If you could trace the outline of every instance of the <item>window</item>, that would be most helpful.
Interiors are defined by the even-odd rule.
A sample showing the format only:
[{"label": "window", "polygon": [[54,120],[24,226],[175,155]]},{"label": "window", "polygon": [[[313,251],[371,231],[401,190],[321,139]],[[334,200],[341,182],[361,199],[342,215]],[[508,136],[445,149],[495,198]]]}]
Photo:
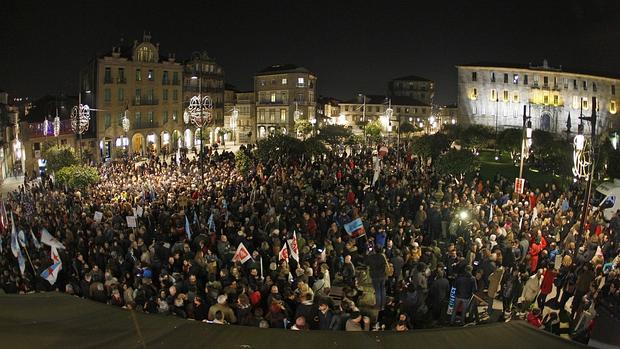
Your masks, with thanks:
[{"label": "window", "polygon": [[125,72],[124,68],[118,68],[118,78],[117,78],[119,83],[126,83]]},{"label": "window", "polygon": [[568,78],[563,78],[563,81],[564,89],[568,89]]},{"label": "window", "polygon": [[110,127],[111,125],[111,114],[109,113],[105,113],[104,118],[105,127],[106,129]]},{"label": "window", "polygon": [[508,74],[506,73],[502,74],[504,75],[504,83],[508,83]]},{"label": "window", "polygon": [[615,85],[611,85],[611,94],[614,95],[616,94],[616,90]]},{"label": "window", "polygon": [[587,81],[585,80],[583,81],[582,82],[583,90],[587,90]]},{"label": "window", "polygon": [[167,101],[168,99],[168,89],[163,89],[162,93],[162,97],[163,101]]},{"label": "window", "polygon": [[509,91],[505,90],[503,92],[503,100],[504,102],[508,102],[509,100]]},{"label": "window", "polygon": [[109,67],[105,67],[104,78],[104,83],[112,83],[111,68]]},{"label": "window", "polygon": [[580,107],[579,97],[577,96],[573,96],[573,100],[572,105],[573,109],[579,109]]},{"label": "window", "polygon": [[347,105],[345,105],[345,109],[344,107],[345,111],[349,112],[347,111],[349,111],[349,106]]},{"label": "window", "polygon": [[141,89],[136,89],[135,92],[135,98],[136,104],[140,105],[141,95]]},{"label": "window", "polygon": [[616,114],[617,110],[616,107],[616,103],[615,101],[611,101],[610,104],[609,110],[611,114]]},{"label": "window", "polygon": [[583,97],[582,100],[582,107],[584,110],[588,110],[589,107],[588,103],[588,99],[587,97]]},{"label": "window", "polygon": [[276,93],[274,92],[272,92],[270,96],[270,99],[271,103],[275,103],[276,101]]},{"label": "window", "polygon": [[148,71],[148,75],[147,76],[148,80],[153,81],[154,79],[154,77],[153,70],[149,69]]},{"label": "window", "polygon": [[592,88],[593,92],[597,92],[597,86],[595,82],[592,83]]},{"label": "window", "polygon": [[547,94],[546,93],[543,97],[543,104],[547,105],[548,103],[549,105],[549,95]]},{"label": "window", "polygon": [[493,71],[491,74],[491,82],[495,82],[496,81],[495,77],[495,73]]},{"label": "window", "polygon": [[124,101],[124,87],[123,89],[122,87],[118,89],[118,101],[120,102]]},{"label": "window", "polygon": [[164,124],[168,122],[168,111],[163,111],[162,114],[162,119]]},{"label": "window", "polygon": [[281,84],[283,85],[287,85],[287,78],[282,78],[281,80]]},{"label": "window", "polygon": [[280,121],[282,122],[286,122],[287,114],[287,113],[286,109],[281,109],[280,112]]},{"label": "window", "polygon": [[136,75],[135,77],[136,81],[140,81],[142,80],[141,77],[141,71],[140,69],[136,69]]},{"label": "window", "polygon": [[297,86],[300,87],[304,87],[305,83],[305,81],[303,77],[299,77],[298,80]]},{"label": "window", "polygon": [[135,127],[137,128],[141,128],[141,113],[139,112],[135,112]]},{"label": "window", "polygon": [[260,86],[265,86],[265,80],[260,80]]},{"label": "window", "polygon": [[513,94],[513,102],[518,103],[519,101],[519,92],[517,91],[516,90]]},{"label": "window", "polygon": [[579,88],[577,86],[577,80],[575,79],[573,79],[573,89],[577,90],[575,89]]},{"label": "window", "polygon": [[174,89],[173,92],[173,101],[177,101],[178,99],[178,90]]},{"label": "window", "polygon": [[470,99],[472,100],[476,100],[478,97],[478,93],[477,88],[472,88],[470,94]]},{"label": "window", "polygon": [[524,85],[528,85],[529,81],[528,80],[528,75],[526,74],[524,74]]},{"label": "window", "polygon": [[178,72],[173,72],[173,84],[178,86],[179,82]]},{"label": "window", "polygon": [[155,60],[154,53],[150,48],[146,46],[141,46],[137,51],[137,59],[138,61],[147,62],[154,62]]},{"label": "window", "polygon": [[534,75],[533,79],[533,83],[536,87],[538,85],[539,81],[539,76],[535,75]]},{"label": "window", "polygon": [[266,121],[265,120],[265,111],[266,110],[263,109],[259,110],[259,120],[262,122]]},{"label": "window", "polygon": [[147,117],[149,125],[152,126],[154,122],[154,113],[153,111],[149,111],[147,114]]},{"label": "window", "polygon": [[275,122],[275,111],[274,109],[270,109],[269,112],[269,121],[271,122]]},{"label": "window", "polygon": [[560,105],[559,104],[559,97],[558,95],[554,95],[553,98],[553,104],[556,106]]},{"label": "window", "polygon": [[513,84],[518,84],[519,82],[519,74],[513,74]]},{"label": "window", "polygon": [[497,101],[498,97],[497,95],[497,91],[494,89],[492,89],[490,95],[490,100],[493,101]]},{"label": "window", "polygon": [[109,88],[105,88],[104,91],[104,101],[107,102],[111,102],[111,90]]},{"label": "window", "polygon": [[122,121],[124,117],[124,112],[119,112],[117,118],[117,124],[118,126],[122,126]]},{"label": "window", "polygon": [[163,71],[162,79],[162,83],[164,84],[168,84],[169,82],[169,80],[168,71]]},{"label": "window", "polygon": [[174,110],[176,111],[173,111],[172,117],[173,121],[177,121],[178,115],[178,111]]},{"label": "window", "polygon": [[274,79],[271,80],[271,85],[275,85],[276,84],[276,80]]},{"label": "window", "polygon": [[546,88],[548,86],[549,78],[546,76],[544,76],[543,79],[543,84]]},{"label": "window", "polygon": [[475,82],[476,80],[477,82],[477,72],[472,72],[471,79],[471,80]]}]

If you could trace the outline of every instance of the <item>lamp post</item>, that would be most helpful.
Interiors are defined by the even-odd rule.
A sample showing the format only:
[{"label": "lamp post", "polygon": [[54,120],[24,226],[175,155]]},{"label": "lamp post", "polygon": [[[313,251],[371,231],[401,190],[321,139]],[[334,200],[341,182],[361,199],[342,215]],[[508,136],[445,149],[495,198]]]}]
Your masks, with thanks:
[{"label": "lamp post", "polygon": [[521,149],[520,164],[519,175],[519,179],[523,178],[523,171],[525,154],[526,146],[529,150],[529,144],[531,144],[532,133],[531,122],[530,120],[532,115],[528,116],[527,113],[527,106],[524,105],[523,112],[523,132]]},{"label": "lamp post", "polygon": [[130,128],[130,121],[128,117],[129,110],[127,105],[123,115],[122,123],[122,127],[124,131],[125,135],[123,140],[122,141],[123,148],[125,148],[125,139],[128,139],[128,132]]},{"label": "lamp post", "polygon": [[82,143],[82,134],[88,130],[90,119],[90,107],[87,105],[82,105],[81,100],[81,92],[78,97],[78,105],[73,107],[71,114],[71,124],[73,131],[79,135],[80,162],[80,164],[83,160]]},{"label": "lamp post", "polygon": [[[584,232],[590,201],[592,185],[592,180],[594,176],[594,170],[596,161],[595,156],[596,133],[597,121],[597,101],[596,97],[592,97],[592,113],[590,117],[581,116],[578,118],[582,121],[590,121],[591,135],[590,143],[591,145],[589,150],[586,146],[587,144],[584,136],[579,134],[575,137],[575,146],[577,150],[578,142],[583,155],[586,156],[586,152],[591,154],[591,159],[590,164],[585,166],[585,172],[587,179],[587,184],[584,198],[580,229],[580,236]],[[580,127],[583,134],[583,125],[581,123]]]},{"label": "lamp post", "polygon": [[239,113],[238,109],[235,107],[234,107],[231,114],[230,125],[232,131],[233,145],[236,145],[236,135],[237,121]]},{"label": "lamp post", "polygon": [[57,140],[57,146],[59,146],[59,138],[58,138],[60,131],[60,118],[58,114],[58,109],[56,109],[56,115],[53,122],[53,133]]},{"label": "lamp post", "polygon": [[194,125],[200,129],[200,158],[201,178],[204,176],[204,166],[203,155],[204,148],[203,131],[206,126],[211,124],[213,112],[213,102],[209,96],[202,96],[202,86],[201,82],[202,78],[202,70],[200,70],[200,77],[195,75],[191,77],[192,81],[198,79],[199,91],[198,96],[191,97],[189,105],[187,109],[187,115],[191,120]]}]

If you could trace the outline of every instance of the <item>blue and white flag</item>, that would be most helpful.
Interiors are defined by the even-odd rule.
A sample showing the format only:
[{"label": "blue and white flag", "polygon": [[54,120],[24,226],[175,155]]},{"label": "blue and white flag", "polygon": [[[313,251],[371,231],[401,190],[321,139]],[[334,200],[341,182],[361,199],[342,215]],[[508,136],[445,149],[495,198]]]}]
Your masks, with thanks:
[{"label": "blue and white flag", "polygon": [[47,280],[52,285],[56,282],[60,269],[61,271],[62,263],[55,263],[46,269],[41,273],[41,277]]},{"label": "blue and white flag", "polygon": [[355,238],[365,235],[365,231],[361,218],[358,218],[348,223],[344,224],[345,231],[352,237]]},{"label": "blue and white flag", "polygon": [[190,241],[191,239],[191,230],[189,221],[186,214],[185,219],[185,231],[187,236]]},{"label": "blue and white flag", "polygon": [[42,228],[41,231],[41,242],[49,246],[55,247],[59,249],[65,249],[65,246],[48,232],[46,228]]},{"label": "blue and white flag", "polygon": [[31,231],[31,238],[33,243],[37,249],[39,249],[41,248],[41,244],[40,243],[37,239],[32,230]]},{"label": "blue and white flag", "polygon": [[216,226],[214,222],[214,217],[212,212],[208,220],[208,229],[215,232],[216,228]]},{"label": "blue and white flag", "polygon": [[10,247],[11,245],[11,250],[15,258],[18,258],[20,252],[20,248],[18,240],[17,232],[15,226],[13,214],[11,211],[12,230],[11,231],[11,240]]},{"label": "blue and white flag", "polygon": [[18,239],[20,246],[25,248],[27,244],[26,238],[25,234],[23,230],[20,230],[18,234]]},{"label": "blue and white flag", "polygon": [[19,250],[18,257],[18,262],[20,271],[23,276],[25,272],[25,258],[21,250]]}]

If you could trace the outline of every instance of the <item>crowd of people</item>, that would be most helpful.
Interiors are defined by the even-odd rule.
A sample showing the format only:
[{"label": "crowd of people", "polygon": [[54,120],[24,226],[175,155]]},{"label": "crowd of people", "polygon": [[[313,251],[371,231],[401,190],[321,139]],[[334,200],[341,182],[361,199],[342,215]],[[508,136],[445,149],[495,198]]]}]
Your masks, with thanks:
[{"label": "crowd of people", "polygon": [[[381,154],[369,147],[294,160],[274,159],[264,162],[254,157],[252,148],[240,147],[252,161],[247,173],[238,172],[234,153],[209,151],[202,160],[152,157],[139,163],[127,160],[98,165],[101,182],[81,191],[56,184],[50,176],[28,182],[5,198],[8,223],[3,231],[0,284],[5,293],[58,291],[123,308],[214,323],[301,330],[400,331],[456,324],[461,325],[522,317],[534,325],[560,335],[587,338],[595,313],[603,308],[614,317],[619,313],[620,211],[607,223],[595,212],[589,215],[583,228],[579,226],[583,192],[578,185],[563,189],[551,183],[519,195],[514,193],[513,180],[498,176],[485,180],[436,173],[431,162],[422,161],[404,149]],[[41,275],[53,262],[50,247],[39,242],[44,228],[65,247],[58,250],[62,267],[53,284]],[[12,226],[25,233],[29,261],[22,271],[9,246]],[[358,218],[362,219],[364,233],[357,236],[347,233],[346,224]],[[244,263],[234,257],[241,244],[251,256]],[[128,216],[136,218],[136,227],[128,227]]]}]

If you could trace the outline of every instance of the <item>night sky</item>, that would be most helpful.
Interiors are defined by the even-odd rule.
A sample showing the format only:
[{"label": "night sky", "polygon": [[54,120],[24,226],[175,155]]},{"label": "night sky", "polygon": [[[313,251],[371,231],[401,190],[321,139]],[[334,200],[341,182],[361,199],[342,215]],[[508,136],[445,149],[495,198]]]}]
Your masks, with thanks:
[{"label": "night sky", "polygon": [[359,93],[385,93],[388,79],[405,75],[420,75],[436,81],[436,102],[442,104],[454,103],[456,99],[456,64],[483,61],[541,64],[545,57],[552,66],[574,67],[597,71],[620,72],[620,2],[612,0],[518,1],[428,1],[423,4],[418,1],[355,1],[308,2],[304,1],[166,1],[167,7],[155,1],[75,1],[71,3],[59,1],[8,0],[0,3],[0,87],[12,96],[39,97],[46,94],[76,93],[79,69],[97,54],[105,53],[124,36],[126,44],[141,39],[143,30],[150,31],[154,42],[160,42],[160,54],[176,53],[178,59],[188,58],[193,51],[205,49],[225,68],[227,82],[241,89],[252,89],[252,75],[265,66],[280,63],[292,63],[305,66],[317,74],[319,94],[345,99]]}]

